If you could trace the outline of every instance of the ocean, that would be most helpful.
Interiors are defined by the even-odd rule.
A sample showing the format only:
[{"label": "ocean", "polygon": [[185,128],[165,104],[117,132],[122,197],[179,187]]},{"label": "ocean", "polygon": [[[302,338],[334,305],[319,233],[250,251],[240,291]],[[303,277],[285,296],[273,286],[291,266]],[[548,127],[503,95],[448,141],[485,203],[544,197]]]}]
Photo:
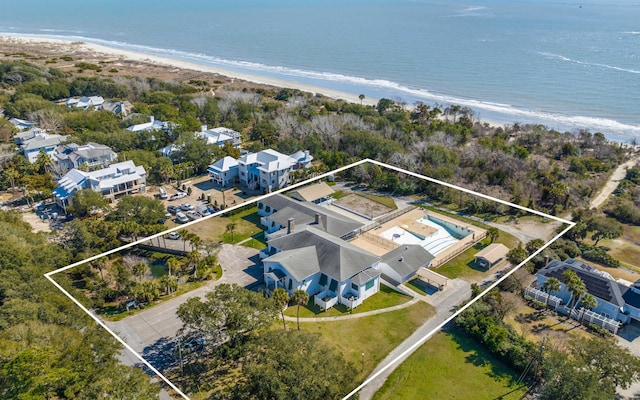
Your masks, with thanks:
[{"label": "ocean", "polygon": [[421,101],[430,104],[470,106],[480,118],[501,123],[542,124],[561,131],[587,130],[604,133],[608,139],[623,142],[640,141],[640,1],[622,0],[555,1],[541,0],[430,1],[414,0],[228,0],[136,1],[114,0],[106,2],[59,0],[2,0],[0,7],[0,32],[76,40],[212,65],[243,72],[299,82],[364,95],[368,98],[388,98],[409,104]]}]

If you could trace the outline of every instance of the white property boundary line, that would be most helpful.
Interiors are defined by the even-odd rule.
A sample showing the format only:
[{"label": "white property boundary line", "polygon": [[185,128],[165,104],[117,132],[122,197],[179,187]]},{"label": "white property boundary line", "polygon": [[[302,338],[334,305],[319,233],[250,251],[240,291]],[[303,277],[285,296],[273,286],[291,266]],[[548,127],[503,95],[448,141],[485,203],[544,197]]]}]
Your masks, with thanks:
[{"label": "white property boundary line", "polygon": [[572,228],[575,223],[525,207],[438,180],[371,159],[364,159],[348,165],[281,189],[240,204],[219,211],[210,215],[138,240],[44,274],[49,281],[99,325],[103,328],[170,387],[186,400],[191,399],[185,394],[113,331],[95,314],[88,309],[52,278],[53,275],[118,252],[203,221],[226,213],[276,194],[282,193],[366,163],[370,163],[423,180],[438,184],[489,200],[561,222],[570,225],[501,278],[492,284],[417,342],[389,363],[366,380],[343,398],[343,400],[350,398],[386,370],[420,346],[434,334],[483,296],[537,255]]}]

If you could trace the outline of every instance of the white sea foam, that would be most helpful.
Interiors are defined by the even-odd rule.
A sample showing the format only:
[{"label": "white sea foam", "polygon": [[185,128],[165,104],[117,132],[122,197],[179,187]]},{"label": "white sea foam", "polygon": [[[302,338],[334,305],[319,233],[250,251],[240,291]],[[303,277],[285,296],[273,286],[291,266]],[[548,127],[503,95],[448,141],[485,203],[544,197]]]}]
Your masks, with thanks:
[{"label": "white sea foam", "polygon": [[636,74],[640,74],[640,70],[626,68],[604,64],[587,62],[573,59],[557,54],[550,53],[544,52],[537,53],[546,57],[558,59],[564,61],[582,65],[598,67],[610,69],[618,71]]},{"label": "white sea foam", "polygon": [[[389,93],[394,93],[400,98],[408,98],[412,101],[420,101],[444,104],[456,104],[469,107],[477,111],[484,111],[493,115],[501,115],[500,120],[511,122],[521,120],[533,123],[539,123],[562,129],[577,128],[608,133],[616,133],[625,137],[640,136],[640,125],[629,124],[606,118],[576,115],[568,115],[554,112],[533,110],[516,107],[510,104],[453,96],[420,88],[412,88],[393,81],[382,79],[373,79],[336,73],[315,71],[271,65],[241,60],[229,60],[200,53],[192,53],[183,51],[91,38],[81,36],[39,35],[48,38],[80,41],[153,55],[179,59],[207,65],[223,66],[232,69],[250,70],[259,73],[269,73],[281,76],[315,80],[314,84],[321,87],[330,83],[340,83],[360,87],[376,88]],[[547,57],[552,57],[565,61],[575,61],[563,56],[550,53],[539,53]],[[10,35],[19,36],[12,32]]]}]

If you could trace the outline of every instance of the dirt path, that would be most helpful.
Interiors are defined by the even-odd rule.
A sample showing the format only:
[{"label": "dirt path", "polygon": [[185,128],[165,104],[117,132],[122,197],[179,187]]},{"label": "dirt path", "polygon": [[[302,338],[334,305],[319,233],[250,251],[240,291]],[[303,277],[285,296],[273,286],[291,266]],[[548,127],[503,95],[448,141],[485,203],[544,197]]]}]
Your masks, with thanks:
[{"label": "dirt path", "polygon": [[640,160],[640,156],[638,156],[633,158],[625,163],[618,166],[600,192],[590,203],[590,208],[593,209],[597,208],[603,204],[607,199],[615,190],[621,180],[623,180],[626,174],[627,170],[632,167]]}]

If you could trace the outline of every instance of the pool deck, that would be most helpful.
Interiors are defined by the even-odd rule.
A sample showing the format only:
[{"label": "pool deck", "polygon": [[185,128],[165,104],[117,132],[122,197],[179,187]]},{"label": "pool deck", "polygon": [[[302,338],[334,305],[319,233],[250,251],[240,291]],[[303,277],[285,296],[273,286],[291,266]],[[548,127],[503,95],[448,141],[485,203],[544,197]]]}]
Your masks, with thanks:
[{"label": "pool deck", "polygon": [[[367,250],[380,257],[390,251],[389,246],[390,243],[395,243],[397,247],[402,245],[403,243],[391,241],[378,235],[394,227],[400,227],[408,231],[427,237],[436,232],[436,229],[417,221],[426,215],[430,215],[438,219],[473,231],[473,233],[460,240],[454,245],[437,254],[431,264],[432,267],[438,267],[486,236],[486,230],[446,215],[418,208],[416,208],[367,232],[369,234],[380,237],[379,241],[369,235],[362,235],[350,242],[354,245]],[[381,243],[375,243],[384,241],[384,245]]]}]

